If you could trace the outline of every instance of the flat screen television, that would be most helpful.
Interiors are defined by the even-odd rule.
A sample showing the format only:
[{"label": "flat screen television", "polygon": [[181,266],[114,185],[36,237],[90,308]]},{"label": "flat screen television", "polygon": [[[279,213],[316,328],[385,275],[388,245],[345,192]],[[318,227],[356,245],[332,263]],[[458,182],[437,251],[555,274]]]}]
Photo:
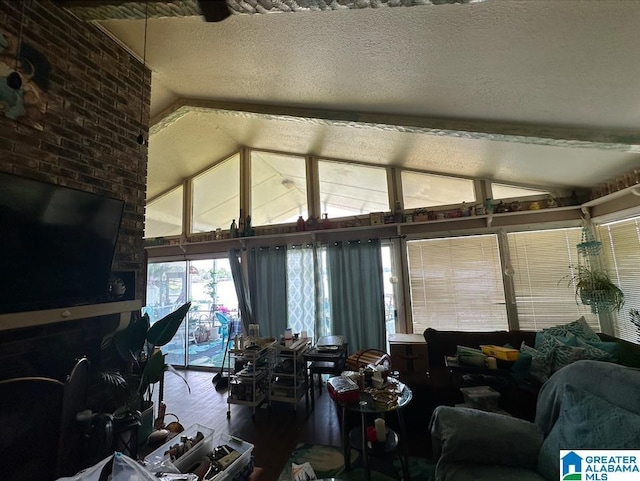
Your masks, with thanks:
[{"label": "flat screen television", "polygon": [[8,174],[0,173],[0,313],[31,311],[104,302],[108,300],[108,286],[114,254],[124,208],[123,201],[70,188]]}]

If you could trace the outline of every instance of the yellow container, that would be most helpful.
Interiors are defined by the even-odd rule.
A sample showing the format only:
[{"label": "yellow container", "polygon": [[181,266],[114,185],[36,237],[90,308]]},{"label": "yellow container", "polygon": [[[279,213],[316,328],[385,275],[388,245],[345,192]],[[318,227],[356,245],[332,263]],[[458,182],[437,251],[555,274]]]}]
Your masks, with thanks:
[{"label": "yellow container", "polygon": [[514,361],[518,359],[519,353],[518,349],[509,348],[493,345],[480,345],[481,349],[484,354],[488,356],[493,357],[500,360],[510,361]]}]

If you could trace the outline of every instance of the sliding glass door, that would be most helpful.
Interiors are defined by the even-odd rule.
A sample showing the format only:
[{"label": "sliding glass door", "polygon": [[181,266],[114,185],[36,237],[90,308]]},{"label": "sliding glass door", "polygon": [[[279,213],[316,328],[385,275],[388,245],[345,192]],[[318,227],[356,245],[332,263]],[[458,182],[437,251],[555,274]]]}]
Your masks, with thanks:
[{"label": "sliding glass door", "polygon": [[238,304],[228,259],[223,258],[153,263],[148,265],[147,288],[147,306],[143,309],[149,313],[152,324],[188,300],[192,302],[192,306],[184,322],[170,343],[163,348],[167,363],[178,366],[219,367],[222,362],[226,342],[233,339],[234,335],[241,332],[238,310]]}]

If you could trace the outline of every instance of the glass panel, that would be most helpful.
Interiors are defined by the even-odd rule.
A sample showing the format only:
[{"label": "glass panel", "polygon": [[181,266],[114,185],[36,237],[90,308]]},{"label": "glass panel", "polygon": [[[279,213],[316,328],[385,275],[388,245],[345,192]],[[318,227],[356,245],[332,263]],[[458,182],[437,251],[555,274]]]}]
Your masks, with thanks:
[{"label": "glass panel", "polygon": [[180,186],[175,189],[148,203],[146,207],[145,224],[145,238],[150,238],[170,236],[178,236],[182,234],[183,218],[182,220],[183,208],[183,187]]},{"label": "glass panel", "polygon": [[192,189],[192,229],[193,233],[213,231],[217,228],[228,229],[233,219],[237,219],[239,214],[240,199],[239,195],[240,189],[240,157],[238,153],[228,159],[217,164],[205,172],[193,178]]},{"label": "glass panel", "polygon": [[491,188],[494,199],[505,199],[538,195],[545,195],[550,192],[541,190],[525,188],[521,187],[508,185],[504,184],[492,183]]},{"label": "glass panel", "polygon": [[551,230],[511,233],[507,234],[511,267],[508,271],[513,274],[513,283],[518,316],[519,328],[523,330],[538,330],[573,321],[583,316],[594,330],[600,331],[598,316],[591,314],[589,307],[577,303],[573,284],[569,283],[570,266],[579,263],[576,246],[581,241],[581,228],[568,228]]},{"label": "glass panel", "polygon": [[386,172],[386,168],[373,167],[337,162],[319,161],[319,178],[320,202],[322,213],[327,213],[330,218],[343,217],[389,210],[389,204]]},{"label": "glass panel", "polygon": [[251,209],[252,225],[268,225],[295,222],[300,215],[306,220],[308,216],[307,201],[306,176],[305,158],[280,154],[251,151]]},{"label": "glass panel", "polygon": [[186,298],[192,302],[192,306],[180,328],[174,337],[163,349],[169,364],[181,366],[196,366],[219,367],[222,361],[224,350],[224,340],[232,340],[235,334],[241,333],[241,326],[238,320],[238,305],[228,259],[224,258],[148,264],[147,305],[144,310],[149,313],[152,323],[160,319],[184,303]]},{"label": "glass panel", "polygon": [[[143,310],[149,314],[151,323],[154,323],[179,307],[187,300],[186,287],[186,277],[187,264],[185,260],[176,262],[148,263],[147,274],[147,305]],[[173,339],[162,349],[166,355],[167,364],[185,366],[185,355],[188,336],[187,329],[187,323],[183,322]]]},{"label": "glass panel", "polygon": [[444,205],[458,204],[464,202],[475,202],[474,186],[472,180],[405,171],[401,171],[401,175],[404,205],[404,209],[412,209]]},{"label": "glass panel", "polygon": [[496,235],[478,235],[474,236],[413,241],[407,243],[413,324],[413,333],[420,333],[429,327],[442,330],[480,331],[507,330],[508,326],[500,260]]},{"label": "glass panel", "polygon": [[190,261],[189,268],[189,297],[192,303],[192,308],[189,313],[189,323],[188,330],[189,334],[188,365],[195,366],[220,367],[224,354],[224,343],[233,339],[234,335],[241,333],[241,327],[238,321],[238,304],[228,259],[207,259]]},{"label": "glass panel", "polygon": [[[393,271],[392,254],[391,245],[387,244],[382,244],[381,250],[383,273],[384,302],[385,312],[385,320],[387,339],[389,334],[396,334],[396,314],[395,291],[398,281],[398,275]],[[387,352],[389,351],[388,340],[387,342]]]}]

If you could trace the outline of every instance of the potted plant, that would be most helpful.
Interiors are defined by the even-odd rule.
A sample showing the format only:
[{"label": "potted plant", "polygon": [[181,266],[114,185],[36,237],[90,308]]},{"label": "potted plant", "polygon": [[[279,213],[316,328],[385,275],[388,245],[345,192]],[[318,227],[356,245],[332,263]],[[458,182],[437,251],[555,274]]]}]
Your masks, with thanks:
[{"label": "potted plant", "polygon": [[592,269],[584,265],[573,266],[574,274],[569,276],[569,286],[574,285],[575,289],[576,300],[585,305],[590,305],[592,313],[619,311],[624,304],[624,294],[622,290],[612,282],[609,276],[604,270]]},{"label": "potted plant", "polygon": [[114,411],[114,424],[121,420],[125,423],[137,418],[141,427],[140,443],[144,441],[153,428],[153,406],[152,399],[156,384],[160,383],[159,401],[162,401],[163,395],[162,391],[164,372],[170,370],[182,378],[189,389],[187,381],[171,366],[166,363],[161,347],[169,343],[176,333],[190,308],[192,303],[188,302],[151,325],[148,313],[141,314],[135,313],[127,326],[114,334],[110,340],[103,346],[103,350],[111,349],[117,353],[119,369],[102,373],[102,380],[113,388],[112,392],[120,406]]}]

